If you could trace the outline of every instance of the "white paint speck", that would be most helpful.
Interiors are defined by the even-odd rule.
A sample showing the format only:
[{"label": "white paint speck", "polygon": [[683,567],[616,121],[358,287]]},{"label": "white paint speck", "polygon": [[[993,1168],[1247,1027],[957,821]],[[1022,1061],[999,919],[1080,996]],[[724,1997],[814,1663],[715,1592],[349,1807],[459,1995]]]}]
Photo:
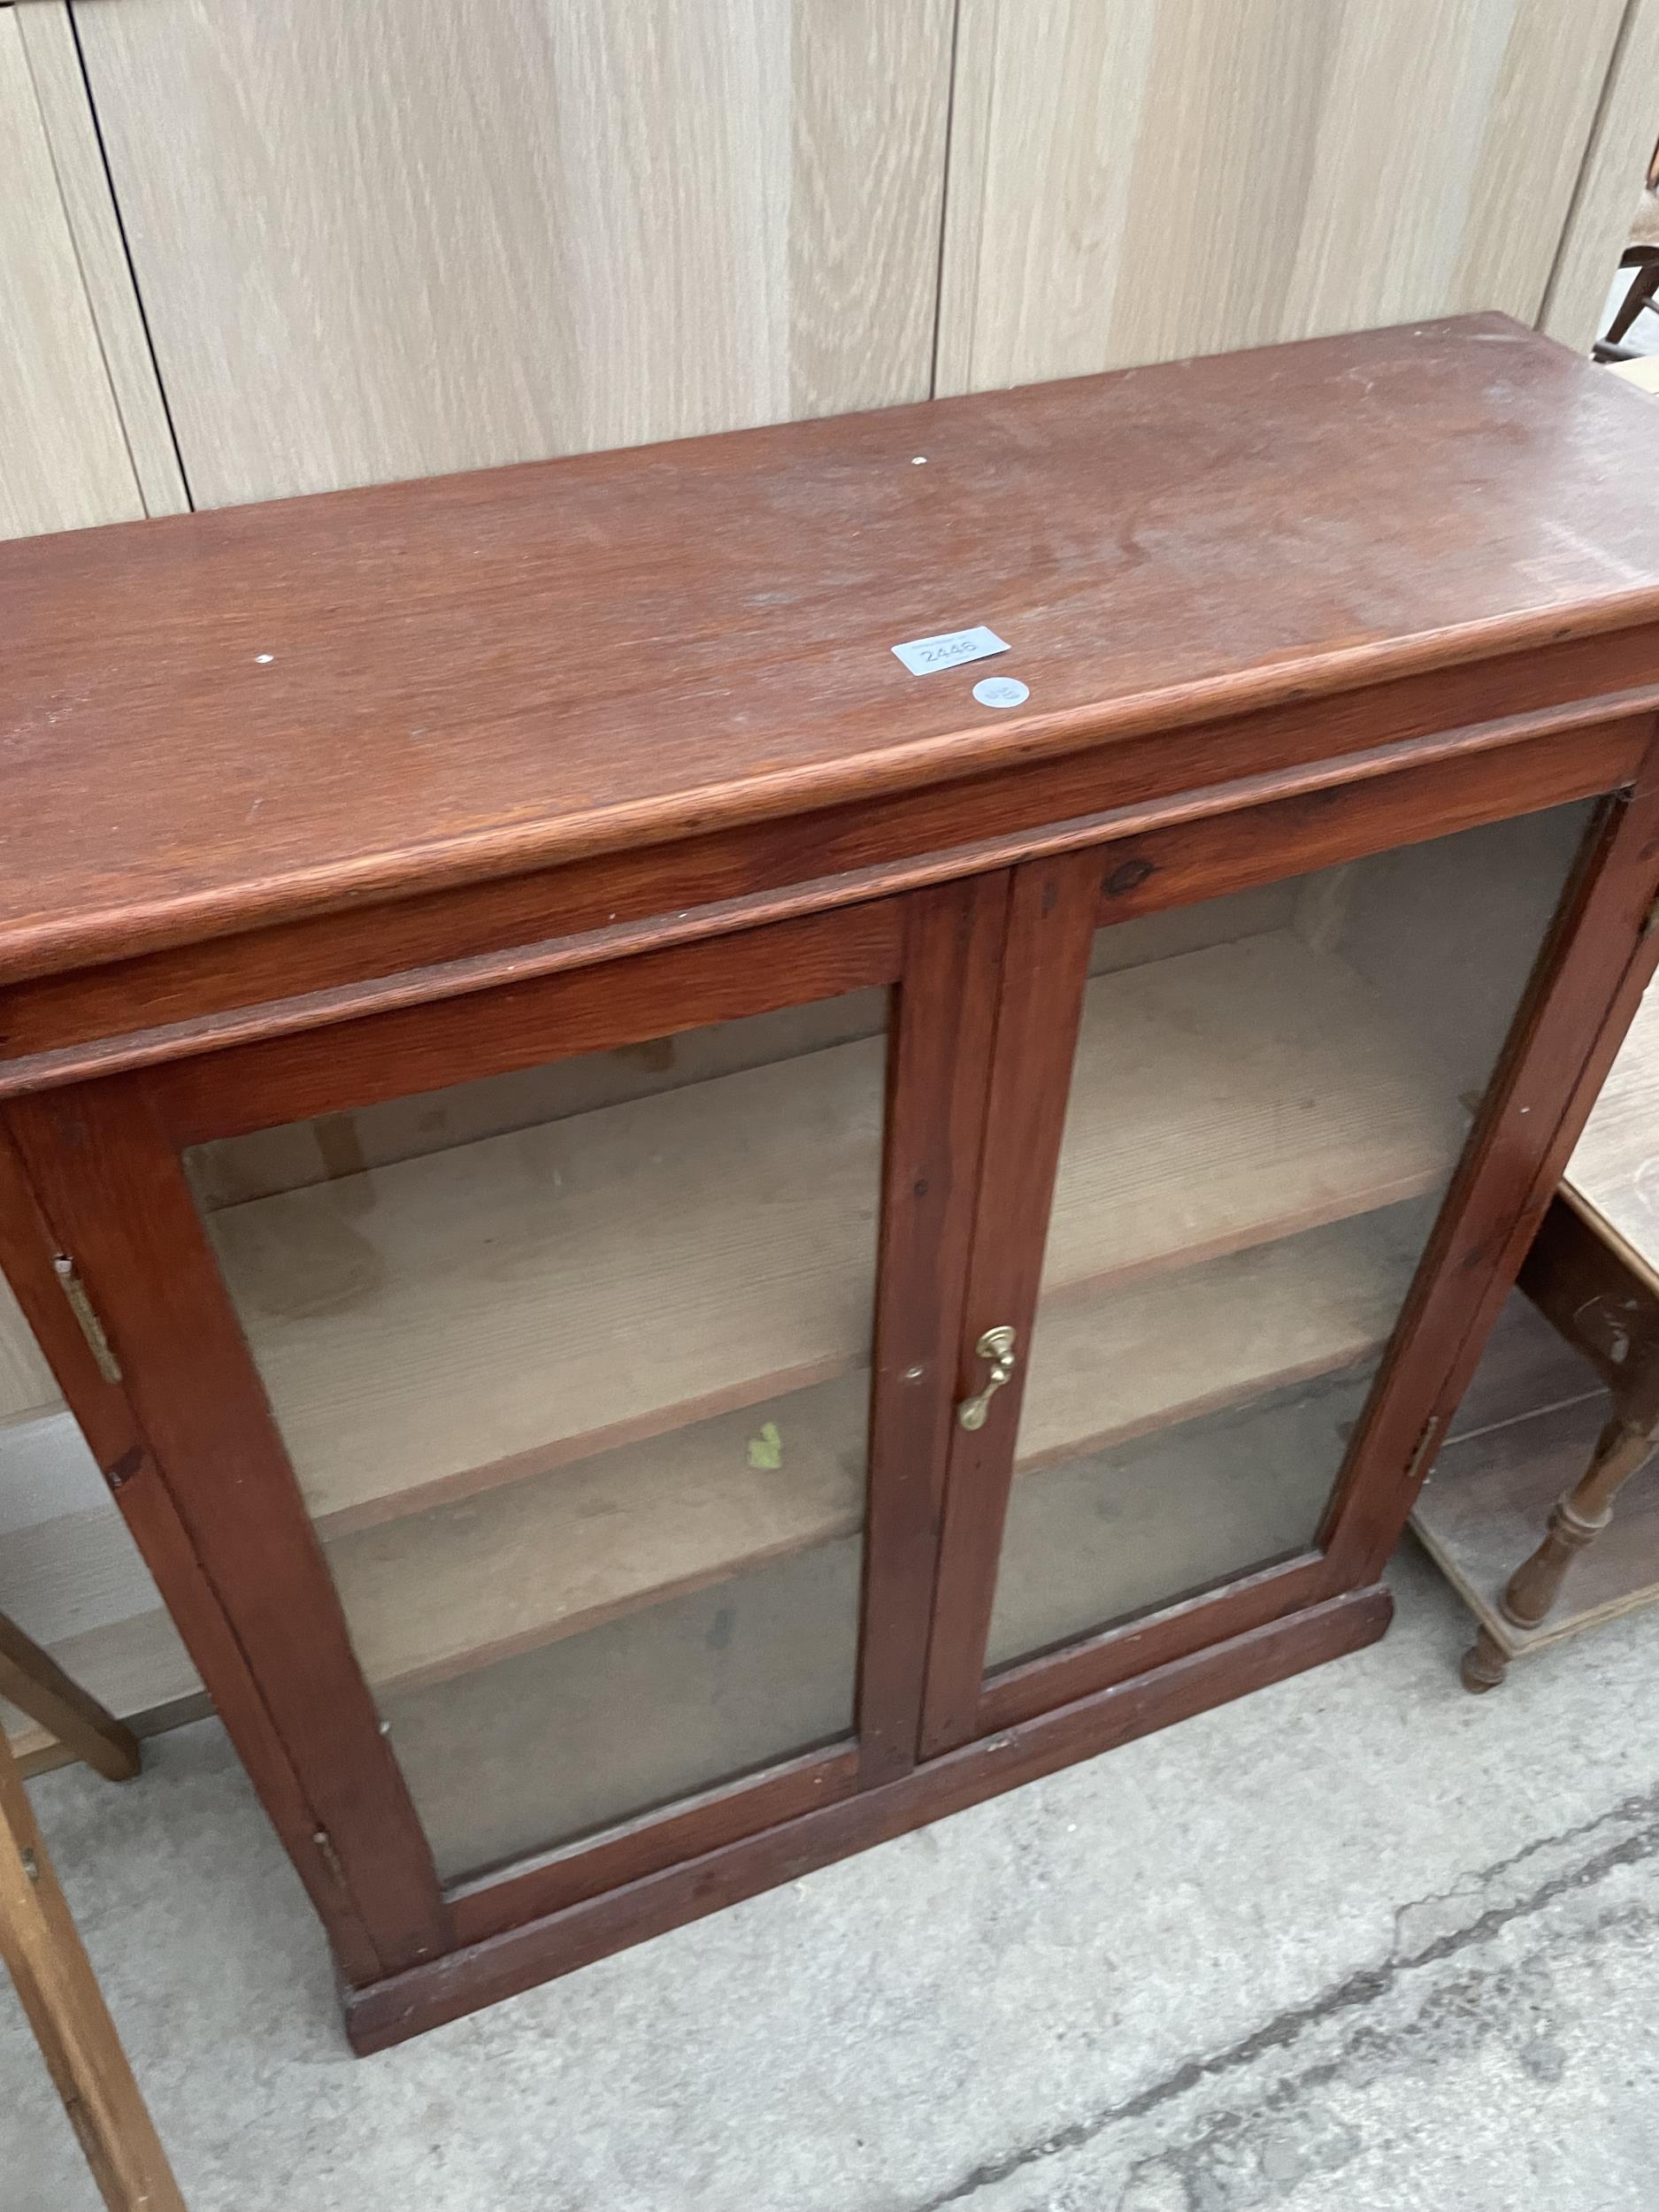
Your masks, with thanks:
[{"label": "white paint speck", "polygon": [[928,456],[917,456],[912,458],[912,465],[926,465]]},{"label": "white paint speck", "polygon": [[274,656],[269,652],[257,655],[254,657],[257,664],[269,664],[273,661]]}]

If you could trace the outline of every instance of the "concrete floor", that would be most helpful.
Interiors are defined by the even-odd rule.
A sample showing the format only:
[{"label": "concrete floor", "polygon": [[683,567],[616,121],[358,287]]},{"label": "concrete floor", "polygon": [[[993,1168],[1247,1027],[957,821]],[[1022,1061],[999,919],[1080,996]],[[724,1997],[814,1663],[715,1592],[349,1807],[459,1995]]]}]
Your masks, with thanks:
[{"label": "concrete floor", "polygon": [[[1401,1615],[1383,1645],[937,1824],[371,2061],[353,2061],[340,2038],[319,1933],[214,1723],[161,1740],[142,1779],[122,1789],[68,1770],[32,1786],[50,1842],[194,2212],[1601,2212],[1659,2204],[1659,1617],[1639,1617],[1517,1668],[1502,1693],[1475,1701],[1455,1680],[1467,1622],[1415,1553],[1395,1569]],[[96,2200],[9,1993],[0,1998],[0,2207],[11,2212],[95,2212]]]}]

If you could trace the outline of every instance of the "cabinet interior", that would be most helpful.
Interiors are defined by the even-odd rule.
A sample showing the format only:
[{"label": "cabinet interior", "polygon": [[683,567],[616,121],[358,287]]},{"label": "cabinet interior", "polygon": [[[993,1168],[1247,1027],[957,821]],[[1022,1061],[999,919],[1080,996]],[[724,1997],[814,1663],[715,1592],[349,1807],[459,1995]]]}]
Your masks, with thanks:
[{"label": "cabinet interior", "polygon": [[[447,1877],[580,1832],[851,1731],[889,993],[866,992],[195,1148],[188,1164],[212,1240],[343,1599],[349,1624]],[[1094,942],[1017,1454],[1014,1521],[1027,1477],[1046,1534],[1015,1577],[1041,1593],[1091,1571],[1089,1482],[1116,1481],[1123,1528],[1177,1491],[1201,1540],[1170,1557],[1137,1540],[1104,1618],[1240,1570],[1227,1497],[1269,1461],[1321,1390],[1351,1430],[1556,897],[1585,811],[1571,807],[1102,929]],[[1310,1540],[1321,1497],[1290,1496],[1275,1552]],[[1012,1640],[993,1629],[991,1663],[1032,1647],[1029,1605]]]}]

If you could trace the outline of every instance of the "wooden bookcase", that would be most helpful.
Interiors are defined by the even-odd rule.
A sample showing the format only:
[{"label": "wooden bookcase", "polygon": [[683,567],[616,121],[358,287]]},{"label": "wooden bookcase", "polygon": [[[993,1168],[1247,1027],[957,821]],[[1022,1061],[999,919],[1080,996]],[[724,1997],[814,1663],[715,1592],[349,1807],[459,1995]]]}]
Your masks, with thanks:
[{"label": "wooden bookcase", "polygon": [[[1379,1573],[1651,966],[1659,859],[1659,429],[1641,400],[1501,318],[1482,317],[762,432],[53,538],[0,549],[8,818],[0,830],[0,1257],[337,1952],[353,2042],[373,2049],[842,1854],[1371,1640],[1389,1617]],[[984,623],[1007,651],[915,677],[891,647]],[[987,672],[1027,687],[1011,709],[975,696]]]}]

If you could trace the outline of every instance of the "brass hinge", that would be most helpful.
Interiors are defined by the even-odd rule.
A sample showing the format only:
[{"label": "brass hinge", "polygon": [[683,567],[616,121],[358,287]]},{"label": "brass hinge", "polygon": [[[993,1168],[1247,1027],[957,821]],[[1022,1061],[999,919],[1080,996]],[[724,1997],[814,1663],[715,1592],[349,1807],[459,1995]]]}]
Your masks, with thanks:
[{"label": "brass hinge", "polygon": [[1442,1417],[1438,1412],[1429,1417],[1417,1440],[1407,1470],[1407,1480],[1415,1482],[1433,1454]]},{"label": "brass hinge", "polygon": [[120,1383],[122,1373],[102,1323],[71,1259],[61,1254],[54,1256],[53,1267],[65,1297],[104,1379],[110,1383]]}]

